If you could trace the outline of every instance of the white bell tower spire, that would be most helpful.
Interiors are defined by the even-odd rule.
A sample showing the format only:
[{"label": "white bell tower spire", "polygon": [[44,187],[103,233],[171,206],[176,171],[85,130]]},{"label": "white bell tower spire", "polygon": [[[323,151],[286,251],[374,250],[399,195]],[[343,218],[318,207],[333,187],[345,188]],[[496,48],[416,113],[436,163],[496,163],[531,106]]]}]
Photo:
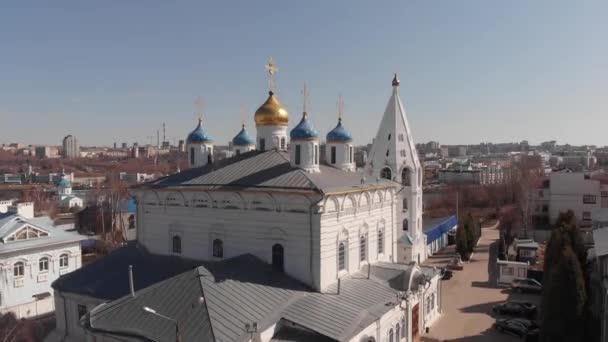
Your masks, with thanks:
[{"label": "white bell tower spire", "polygon": [[399,193],[399,210],[397,215],[399,224],[395,229],[398,236],[404,235],[407,242],[405,250],[399,249],[398,257],[400,262],[407,262],[412,261],[421,262],[426,259],[426,240],[422,230],[422,170],[404,108],[398,92],[399,82],[396,73],[392,81],[392,93],[386,108],[380,125],[370,151],[366,168],[367,174],[372,177],[389,179],[400,183],[404,187]]}]

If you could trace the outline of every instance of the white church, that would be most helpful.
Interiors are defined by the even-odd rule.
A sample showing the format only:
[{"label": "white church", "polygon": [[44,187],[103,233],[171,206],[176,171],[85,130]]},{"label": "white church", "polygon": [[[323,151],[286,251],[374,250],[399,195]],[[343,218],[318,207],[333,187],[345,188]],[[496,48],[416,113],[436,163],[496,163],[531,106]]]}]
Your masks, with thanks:
[{"label": "white church", "polygon": [[400,82],[395,75],[390,96],[364,170],[355,170],[353,140],[341,119],[325,136],[327,163],[320,163],[321,138],[306,111],[306,105],[297,125],[289,131],[289,113],[279,102],[272,85],[273,64],[269,62],[270,86],[268,97],[255,113],[256,137],[252,138],[244,126],[232,141],[234,157],[213,161],[213,140],[199,117],[198,125],[187,137],[188,170],[137,187],[137,242],[54,282],[58,327],[46,341],[176,341],[178,336],[183,341],[387,341],[416,341],[429,330],[441,312],[440,272],[436,269],[420,265],[426,258],[426,243],[422,228],[422,189],[421,170],[412,136],[398,91]]}]

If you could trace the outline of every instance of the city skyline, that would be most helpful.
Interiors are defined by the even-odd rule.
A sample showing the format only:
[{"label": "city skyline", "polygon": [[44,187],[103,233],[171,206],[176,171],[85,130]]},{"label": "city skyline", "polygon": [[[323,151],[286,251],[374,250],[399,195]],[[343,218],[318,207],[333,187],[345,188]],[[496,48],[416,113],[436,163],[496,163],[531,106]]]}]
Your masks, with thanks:
[{"label": "city skyline", "polygon": [[[309,116],[322,137],[333,128],[337,120],[336,101],[340,93],[344,98],[344,121],[358,145],[370,142],[391,90],[390,81],[395,70],[401,79],[400,92],[418,143],[435,140],[443,144],[471,144],[483,141],[505,142],[527,140],[532,144],[557,138],[560,143],[608,145],[601,132],[607,120],[602,90],[608,89],[608,71],[602,66],[608,51],[603,39],[607,24],[602,19],[606,3],[589,1],[582,4],[549,1],[509,4],[470,1],[433,5],[420,2],[394,2],[389,6],[337,3],[316,6],[273,4],[267,7],[246,3],[213,7],[192,3],[179,7],[157,2],[147,8],[117,2],[103,7],[97,4],[46,5],[4,4],[0,14],[0,39],[9,42],[0,67],[3,79],[0,95],[0,117],[4,122],[1,143],[59,144],[66,134],[76,135],[83,146],[110,145],[114,142],[156,142],[156,132],[165,121],[170,141],[183,139],[196,126],[196,97],[201,96],[205,104],[203,123],[218,145],[227,143],[244,124],[254,133],[253,112],[266,99],[267,83],[264,65],[270,55],[278,64],[276,95],[290,112],[290,128],[299,122],[302,109],[301,85],[306,82],[310,91]],[[130,20],[137,16],[137,26]]]}]

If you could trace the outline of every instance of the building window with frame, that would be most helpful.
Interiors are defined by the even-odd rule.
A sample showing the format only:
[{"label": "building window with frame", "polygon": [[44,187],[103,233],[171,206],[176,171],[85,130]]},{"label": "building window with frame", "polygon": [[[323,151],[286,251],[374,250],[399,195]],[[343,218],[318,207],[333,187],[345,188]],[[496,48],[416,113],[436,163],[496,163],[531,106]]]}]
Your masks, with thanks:
[{"label": "building window with frame", "polygon": [[192,147],[190,149],[190,165],[194,165],[195,163],[195,149],[196,148]]},{"label": "building window with frame", "polygon": [[280,144],[280,149],[284,150],[285,148],[286,150],[286,141],[284,137],[282,139],[281,137]]},{"label": "building window with frame", "polygon": [[259,142],[260,148],[261,151],[265,151],[265,140],[264,138],[260,138]]},{"label": "building window with frame", "polygon": [[319,163],[319,146],[315,144],[314,147],[314,159],[315,165],[318,165]]},{"label": "building window with frame", "polygon": [[59,258],[59,262],[60,268],[67,268],[69,265],[69,258],[67,254],[61,254]]},{"label": "building window with frame", "polygon": [[407,333],[407,329],[406,322],[405,318],[403,318],[401,324],[402,327],[401,332],[401,338],[406,338]]},{"label": "building window with frame", "polygon": [[395,332],[396,340],[399,341],[400,339],[401,330],[400,323],[397,323],[395,328]]},{"label": "building window with frame", "polygon": [[212,245],[212,249],[213,257],[218,258],[223,258],[223,241],[220,239],[214,239]]},{"label": "building window with frame", "polygon": [[402,226],[403,230],[404,231],[408,231],[409,227],[409,223],[408,219],[404,219],[403,222]]},{"label": "building window with frame", "polygon": [[502,270],[502,274],[508,276],[513,276],[514,272],[514,271],[513,267],[504,267]]},{"label": "building window with frame", "polygon": [[44,257],[40,259],[39,260],[39,271],[42,272],[47,272],[49,268],[49,261],[48,257]]},{"label": "building window with frame", "polygon": [[335,164],[336,162],[336,146],[331,146],[331,150],[330,154],[331,154],[330,158],[331,164]]},{"label": "building window with frame", "polygon": [[408,205],[407,198],[403,198],[402,203],[403,209],[402,207],[403,211],[406,211],[408,209]]},{"label": "building window with frame", "polygon": [[583,203],[586,204],[596,204],[596,196],[594,195],[583,195]]},{"label": "building window with frame", "polygon": [[604,198],[608,198],[608,191],[601,191],[601,197]]},{"label": "building window with frame", "polygon": [[363,234],[365,235],[361,235],[360,240],[360,262],[362,262],[366,260],[367,258],[367,234]]},{"label": "building window with frame", "polygon": [[383,228],[380,228],[378,231],[378,247],[377,245],[378,250],[378,254],[382,254],[384,251],[384,235]]},{"label": "building window with frame", "polygon": [[85,315],[87,314],[87,309],[86,305],[78,304],[77,307],[78,318],[80,319],[81,318]]},{"label": "building window with frame", "polygon": [[354,148],[353,146],[349,146],[349,163],[353,163],[354,159]]},{"label": "building window with frame", "polygon": [[19,261],[21,262],[16,262],[14,265],[14,277],[23,277],[24,275],[25,266],[23,262]]},{"label": "building window with frame", "polygon": [[300,165],[301,159],[301,145],[299,144],[298,143],[295,147],[295,165]]},{"label": "building window with frame", "polygon": [[176,254],[181,254],[182,252],[182,244],[181,237],[178,235],[174,235],[172,238],[172,252]]},{"label": "building window with frame", "polygon": [[391,168],[386,167],[381,170],[380,177],[384,179],[392,180],[392,173],[390,169]]},{"label": "building window with frame", "polygon": [[402,171],[402,185],[405,186],[411,186],[411,173],[410,169],[406,167]]},{"label": "building window with frame", "polygon": [[342,240],[339,244],[338,249],[338,271],[341,271],[346,269],[346,242]]},{"label": "building window with frame", "polygon": [[591,212],[583,212],[582,215],[582,219],[586,221],[590,221],[592,219],[591,216]]},{"label": "building window with frame", "polygon": [[392,328],[389,330],[388,337],[388,341],[390,342],[394,342],[394,332]]}]

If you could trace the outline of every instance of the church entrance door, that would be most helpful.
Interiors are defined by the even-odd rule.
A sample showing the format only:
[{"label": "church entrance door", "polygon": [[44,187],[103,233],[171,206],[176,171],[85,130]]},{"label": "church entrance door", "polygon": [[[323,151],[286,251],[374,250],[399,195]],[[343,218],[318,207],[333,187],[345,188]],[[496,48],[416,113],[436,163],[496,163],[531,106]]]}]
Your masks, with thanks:
[{"label": "church entrance door", "polygon": [[419,304],[417,304],[413,307],[412,312],[412,340],[414,341],[418,341],[419,335]]},{"label": "church entrance door", "polygon": [[280,244],[275,244],[272,248],[272,265],[274,270],[280,272],[284,272],[284,249],[282,245]]}]

